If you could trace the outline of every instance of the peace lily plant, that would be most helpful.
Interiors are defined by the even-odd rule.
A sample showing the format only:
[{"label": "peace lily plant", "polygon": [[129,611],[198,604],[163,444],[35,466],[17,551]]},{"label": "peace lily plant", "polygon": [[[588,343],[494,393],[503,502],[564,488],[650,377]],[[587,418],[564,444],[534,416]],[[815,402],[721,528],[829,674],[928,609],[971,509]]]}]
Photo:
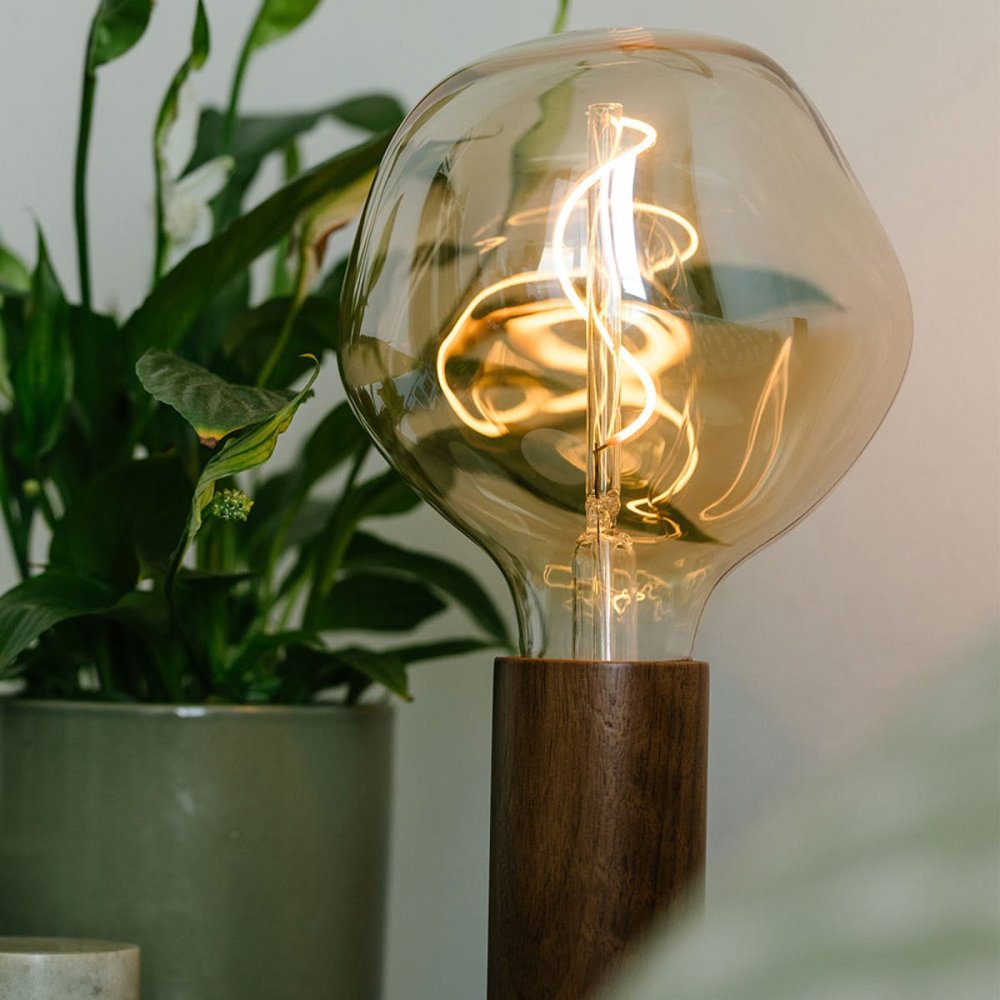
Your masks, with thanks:
[{"label": "peace lily plant", "polygon": [[[324,415],[286,471],[263,470],[284,431],[309,399],[320,366],[336,348],[342,262],[323,262],[327,236],[355,216],[403,109],[391,95],[367,94],[298,114],[250,115],[240,113],[240,91],[253,56],[303,23],[320,0],[263,0],[241,52],[227,109],[198,109],[190,79],[210,55],[209,23],[199,0],[188,54],[168,85],[153,131],[155,205],[153,282],[144,303],[124,319],[103,314],[93,306],[87,234],[86,175],[92,111],[103,67],[126,54],[142,38],[151,17],[152,0],[100,0],[87,40],[75,174],[79,303],[68,300],[39,229],[33,268],[0,245],[0,507],[21,582],[0,598],[0,680],[15,680],[32,697],[150,702],[307,703],[323,690],[355,702],[374,681],[406,698],[408,667],[416,662],[509,643],[505,624],[479,582],[453,562],[391,543],[370,530],[375,519],[410,511],[419,501],[392,469],[368,473],[369,439],[344,403]],[[326,118],[368,133],[364,141],[303,172],[299,166],[298,137]],[[384,634],[409,632],[451,603],[467,612],[468,636],[418,644]],[[248,211],[245,196],[266,157],[284,161],[285,185]],[[274,251],[273,273],[262,301],[251,299],[249,266],[267,251]],[[371,645],[336,641],[347,630],[384,635]],[[334,483],[333,498],[316,496]]]}]

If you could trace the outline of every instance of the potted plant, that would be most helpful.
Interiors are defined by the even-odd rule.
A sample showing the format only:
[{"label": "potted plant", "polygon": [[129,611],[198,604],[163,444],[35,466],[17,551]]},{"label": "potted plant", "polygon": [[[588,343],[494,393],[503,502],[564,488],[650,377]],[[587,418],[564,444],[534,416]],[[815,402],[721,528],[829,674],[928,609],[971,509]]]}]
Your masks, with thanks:
[{"label": "potted plant", "polygon": [[[254,54],[305,21],[319,0],[263,0],[242,48],[226,110],[193,108],[189,80],[210,54],[209,21],[199,0],[189,51],[167,88],[152,134],[155,178],[154,274],[146,301],[124,319],[103,314],[93,306],[87,236],[86,175],[91,116],[103,66],[127,53],[148,27],[152,0],[100,0],[87,40],[74,178],[80,302],[68,301],[39,230],[33,266],[0,245],[0,510],[21,581],[0,600],[0,818],[0,933],[103,937],[141,945],[145,999],[377,996],[381,948],[392,711],[375,689],[408,698],[407,668],[422,661],[509,643],[505,623],[481,585],[459,565],[379,538],[374,521],[411,510],[419,501],[393,470],[370,465],[370,441],[344,403],[330,410],[307,436],[286,472],[265,467],[282,434],[311,396],[318,369],[336,348],[342,262],[324,261],[327,236],[354,218],[403,109],[391,95],[369,93],[300,114],[246,116],[239,111],[241,84]],[[325,117],[368,132],[367,139],[306,171],[299,169],[298,138]],[[465,609],[469,634],[430,643],[400,637],[450,605]],[[246,191],[270,155],[284,160],[284,186],[247,211]],[[266,251],[274,255],[265,295],[251,296],[250,265]],[[381,634],[381,641],[337,640],[345,633]]]}]

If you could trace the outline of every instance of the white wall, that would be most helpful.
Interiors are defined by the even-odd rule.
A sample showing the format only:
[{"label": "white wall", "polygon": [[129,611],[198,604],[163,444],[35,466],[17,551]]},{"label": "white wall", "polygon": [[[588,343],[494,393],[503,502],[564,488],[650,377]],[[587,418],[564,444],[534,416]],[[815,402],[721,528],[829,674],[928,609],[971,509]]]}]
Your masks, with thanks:
[{"label": "white wall", "polygon": [[[895,245],[910,283],[916,321],[913,361],[897,403],[875,440],[830,500],[787,537],[752,560],[721,585],[705,616],[694,652],[714,667],[710,847],[715,858],[772,798],[860,735],[952,650],[966,646],[996,619],[998,603],[998,211],[998,11],[995,0],[836,0],[715,0],[669,5],[651,0],[576,0],[570,26],[644,24],[726,35],[761,48],[786,68],[825,115]],[[400,710],[387,1000],[468,1000],[482,995],[485,957],[489,755],[490,670],[483,657],[418,669],[414,680],[417,702]],[[497,47],[548,31],[555,2],[344,0],[328,3],[304,31],[259,57],[246,88],[248,108],[301,108],[369,88],[390,88],[412,103],[449,71]],[[73,288],[71,177],[79,63],[90,3],[39,0],[5,6],[0,38],[0,227],[6,240],[29,253],[33,211],[45,227],[62,280]],[[92,171],[93,254],[98,305],[129,307],[138,300],[149,268],[149,121],[188,36],[193,1],[158,4],[153,29],[134,52],[101,74]],[[249,4],[235,0],[208,0],[216,50],[198,85],[206,101],[220,102]],[[504,602],[503,582],[477,551],[428,511],[393,529],[450,552],[481,571]],[[328,377],[325,390],[331,403],[338,389]]]}]

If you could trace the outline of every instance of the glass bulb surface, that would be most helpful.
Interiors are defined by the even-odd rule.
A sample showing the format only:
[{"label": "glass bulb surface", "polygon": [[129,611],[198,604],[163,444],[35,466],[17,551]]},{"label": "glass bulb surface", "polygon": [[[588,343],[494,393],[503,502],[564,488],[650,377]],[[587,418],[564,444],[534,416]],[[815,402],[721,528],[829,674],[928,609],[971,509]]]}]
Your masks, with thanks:
[{"label": "glass bulb surface", "polygon": [[516,600],[522,653],[527,656],[658,660],[688,657],[707,597],[729,569],[800,519],[844,474],[874,433],[898,389],[910,351],[911,316],[904,278],[887,238],[823,121],[787,75],[759,52],[720,40],[635,29],[573,33],[517,46],[482,60],[445,80],[412,111],[395,137],[372,186],[344,282],[341,368],[352,404],[390,461],[429,502],[486,550],[502,569]]}]

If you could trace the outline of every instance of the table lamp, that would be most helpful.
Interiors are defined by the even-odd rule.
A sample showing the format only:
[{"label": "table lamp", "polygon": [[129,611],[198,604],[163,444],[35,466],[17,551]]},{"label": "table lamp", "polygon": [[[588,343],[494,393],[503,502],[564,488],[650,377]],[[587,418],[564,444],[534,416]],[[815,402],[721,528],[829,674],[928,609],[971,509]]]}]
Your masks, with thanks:
[{"label": "table lamp", "polygon": [[708,665],[690,659],[699,618],[714,587],[737,563],[796,523],[832,488],[870,440],[898,389],[909,355],[911,320],[905,281],[887,238],[826,126],[783,69],[753,49],[715,39],[633,29],[571,33],[506,49],[448,77],[411,111],[385,154],[363,214],[344,284],[341,368],[351,403],[387,458],[428,502],[488,552],[504,574],[516,602],[521,656],[498,659],[495,667],[488,995],[494,1000],[581,1000],[652,918],[692,892],[704,864]]}]

